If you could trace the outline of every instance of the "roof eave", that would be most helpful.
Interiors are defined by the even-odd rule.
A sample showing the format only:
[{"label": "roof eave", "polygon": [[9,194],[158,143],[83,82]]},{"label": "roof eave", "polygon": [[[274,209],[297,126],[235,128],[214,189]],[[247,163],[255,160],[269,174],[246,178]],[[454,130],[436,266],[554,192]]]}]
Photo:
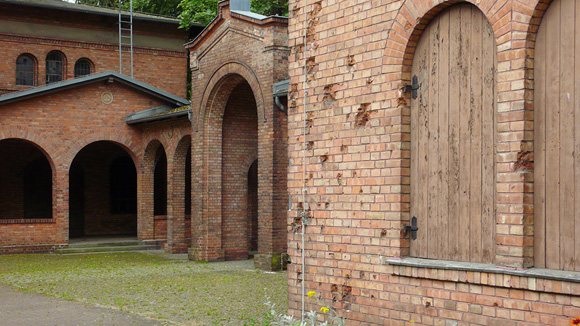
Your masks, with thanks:
[{"label": "roof eave", "polygon": [[114,71],[108,71],[77,78],[41,86],[18,92],[11,93],[0,96],[0,105],[6,104],[31,98],[45,95],[81,86],[88,84],[107,80],[112,78],[121,83],[137,89],[141,91],[149,94],[175,106],[189,105],[190,102],[182,98],[173,95],[164,91],[151,86]]},{"label": "roof eave", "polygon": [[190,111],[182,111],[173,113],[170,114],[162,115],[146,117],[132,120],[127,120],[127,116],[126,121],[127,125],[135,125],[144,123],[149,122],[154,122],[171,119],[174,118],[180,118],[188,115]]},{"label": "roof eave", "polygon": [[[107,8],[103,9],[110,9],[112,12],[108,12],[102,11],[89,9],[90,5],[74,5],[79,7],[69,6],[60,6],[43,3],[30,3],[14,0],[3,0],[2,2],[30,7],[34,7],[51,9],[96,15],[114,17],[118,17],[118,13],[115,9]],[[133,19],[136,20],[165,23],[180,25],[180,20],[176,18],[157,16],[148,14],[134,13]],[[192,23],[191,26],[203,27],[203,24],[196,23]]]}]

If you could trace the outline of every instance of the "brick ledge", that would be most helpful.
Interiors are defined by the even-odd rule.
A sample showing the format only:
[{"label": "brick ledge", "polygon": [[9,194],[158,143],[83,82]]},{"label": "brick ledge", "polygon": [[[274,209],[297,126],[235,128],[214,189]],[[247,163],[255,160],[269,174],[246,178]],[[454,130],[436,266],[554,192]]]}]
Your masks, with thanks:
[{"label": "brick ledge", "polygon": [[[567,282],[580,283],[580,272],[534,268],[526,269],[512,269],[500,267],[492,264],[463,262],[414,258],[391,259],[386,258],[383,263],[390,265],[404,267],[409,267],[462,272],[472,272],[496,274],[501,274],[513,276],[524,277],[530,279],[541,279]],[[452,273],[458,275],[448,275],[445,273],[428,273],[418,273],[418,271],[403,271],[399,268],[398,272],[393,270],[393,274],[404,276],[427,278],[455,281],[461,281],[471,283],[483,283],[475,281],[475,279],[469,280],[467,274],[464,279],[457,273]]]},{"label": "brick ledge", "polygon": [[56,223],[56,219],[0,219],[0,225],[3,224],[41,224],[52,223]]}]

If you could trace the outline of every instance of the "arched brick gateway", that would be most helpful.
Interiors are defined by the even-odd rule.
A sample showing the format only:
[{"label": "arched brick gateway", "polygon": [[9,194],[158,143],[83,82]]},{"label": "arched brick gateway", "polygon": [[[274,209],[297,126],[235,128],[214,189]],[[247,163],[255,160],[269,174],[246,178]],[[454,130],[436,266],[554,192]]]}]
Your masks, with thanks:
[{"label": "arched brick gateway", "polygon": [[[285,228],[287,197],[285,186],[287,162],[285,140],[287,119],[284,113],[275,107],[273,99],[273,84],[287,78],[286,69],[288,51],[286,35],[286,19],[277,17],[258,18],[229,10],[229,1],[219,4],[218,16],[197,39],[186,45],[190,52],[190,65],[193,71],[192,126],[192,245],[190,252],[192,259],[215,260],[246,258],[249,250],[249,223],[247,217],[247,201],[249,157],[258,157],[259,236],[258,253],[255,257],[256,266],[263,269],[277,269],[281,268],[279,256],[286,250]],[[240,133],[239,139],[233,135],[239,126],[235,121],[246,121],[243,115],[251,112],[254,126]],[[236,202],[241,206],[233,211],[228,202]],[[235,53],[245,53],[241,57]],[[248,166],[240,166],[247,161]]]}]

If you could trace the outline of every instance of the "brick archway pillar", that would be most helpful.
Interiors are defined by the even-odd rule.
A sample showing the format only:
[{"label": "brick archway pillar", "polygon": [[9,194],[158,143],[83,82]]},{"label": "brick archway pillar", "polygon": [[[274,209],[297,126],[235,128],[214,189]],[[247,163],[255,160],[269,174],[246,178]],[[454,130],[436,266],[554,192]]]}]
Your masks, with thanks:
[{"label": "brick archway pillar", "polygon": [[171,253],[186,253],[188,249],[186,241],[185,210],[185,196],[186,156],[191,145],[191,137],[186,135],[179,143],[172,157],[168,157],[168,174],[167,197],[168,201],[167,210],[168,219],[167,234],[167,245],[166,250]]},{"label": "brick archway pillar", "polygon": [[230,62],[222,66],[212,75],[205,88],[198,114],[193,120],[192,145],[192,189],[193,204],[192,209],[192,246],[189,259],[198,260],[217,261],[225,259],[222,237],[221,194],[221,147],[214,144],[221,143],[221,133],[223,113],[231,91],[240,80],[246,80],[252,89],[258,112],[258,205],[259,209],[258,226],[258,253],[254,257],[255,267],[265,270],[281,269],[281,258],[285,250],[286,211],[283,206],[286,202],[285,181],[281,182],[280,177],[285,176],[286,161],[274,158],[281,153],[285,153],[286,146],[281,146],[280,142],[285,143],[281,136],[279,115],[284,113],[274,111],[274,98],[263,94],[272,94],[273,83],[260,83],[256,73],[242,63]]}]

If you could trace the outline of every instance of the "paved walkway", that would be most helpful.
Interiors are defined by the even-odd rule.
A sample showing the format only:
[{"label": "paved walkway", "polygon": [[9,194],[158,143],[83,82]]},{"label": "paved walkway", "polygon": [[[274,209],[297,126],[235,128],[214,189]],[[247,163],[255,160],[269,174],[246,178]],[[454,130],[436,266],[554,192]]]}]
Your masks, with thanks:
[{"label": "paved walkway", "polygon": [[97,307],[87,304],[79,303],[33,293],[18,290],[0,283],[0,325],[5,326],[119,326],[150,326],[167,325],[164,323],[127,313],[111,309]]}]

